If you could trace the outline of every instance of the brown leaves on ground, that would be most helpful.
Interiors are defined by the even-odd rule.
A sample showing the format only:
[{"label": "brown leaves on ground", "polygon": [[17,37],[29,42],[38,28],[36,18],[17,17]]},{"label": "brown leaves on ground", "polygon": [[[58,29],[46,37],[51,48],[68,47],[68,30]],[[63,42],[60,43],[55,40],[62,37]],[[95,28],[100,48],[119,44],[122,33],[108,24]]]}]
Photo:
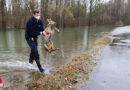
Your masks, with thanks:
[{"label": "brown leaves on ground", "polygon": [[95,42],[96,45],[105,45],[109,43],[110,41],[109,35],[110,36],[112,35],[110,34],[103,34],[103,35],[99,40],[98,38]]},{"label": "brown leaves on ground", "polygon": [[[81,74],[89,74],[86,71],[86,66],[84,65],[91,65],[92,63],[91,58],[92,60],[92,56],[90,55],[84,55],[86,54],[79,56],[72,59],[72,61],[60,68],[55,69],[52,74],[41,74],[37,72],[32,73],[32,81],[25,86],[27,86],[29,90],[71,90],[69,89],[73,86],[72,85],[78,82],[77,79],[79,75],[79,74],[83,73]],[[75,90],[77,89],[72,89]]]}]

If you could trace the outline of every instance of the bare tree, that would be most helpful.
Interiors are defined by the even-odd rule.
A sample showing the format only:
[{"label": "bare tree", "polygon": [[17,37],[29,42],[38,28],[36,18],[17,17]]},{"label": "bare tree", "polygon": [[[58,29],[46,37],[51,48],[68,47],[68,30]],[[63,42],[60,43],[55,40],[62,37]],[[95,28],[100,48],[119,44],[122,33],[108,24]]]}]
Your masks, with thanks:
[{"label": "bare tree", "polygon": [[94,1],[95,0],[89,0],[90,5],[89,10],[89,17],[88,22],[88,26],[91,26],[92,12]]},{"label": "bare tree", "polygon": [[1,0],[0,3],[0,8],[1,20],[1,28],[2,30],[6,30],[6,0]]}]

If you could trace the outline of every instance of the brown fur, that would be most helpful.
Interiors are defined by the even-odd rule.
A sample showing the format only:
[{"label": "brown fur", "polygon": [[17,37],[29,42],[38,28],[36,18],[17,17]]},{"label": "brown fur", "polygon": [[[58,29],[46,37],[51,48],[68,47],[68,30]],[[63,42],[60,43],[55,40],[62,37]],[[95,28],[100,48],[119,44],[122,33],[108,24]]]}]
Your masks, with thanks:
[{"label": "brown fur", "polygon": [[45,42],[44,46],[45,50],[49,52],[51,52],[57,50],[59,49],[57,48],[55,48],[53,42],[52,43],[51,38],[55,31],[59,32],[59,28],[58,30],[55,26],[55,22],[50,19],[47,19],[48,23],[47,27],[45,29],[46,35],[44,37],[44,44]]}]

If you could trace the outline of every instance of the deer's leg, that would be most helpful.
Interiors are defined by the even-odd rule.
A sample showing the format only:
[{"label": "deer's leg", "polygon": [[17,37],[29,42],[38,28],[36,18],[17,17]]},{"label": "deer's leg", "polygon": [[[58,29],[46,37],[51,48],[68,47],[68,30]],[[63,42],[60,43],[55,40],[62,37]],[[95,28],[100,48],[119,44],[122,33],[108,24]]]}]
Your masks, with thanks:
[{"label": "deer's leg", "polygon": [[54,45],[52,41],[50,40],[51,49],[53,50],[54,49]]},{"label": "deer's leg", "polygon": [[48,51],[49,51],[49,47],[45,44],[44,45],[45,49]]}]

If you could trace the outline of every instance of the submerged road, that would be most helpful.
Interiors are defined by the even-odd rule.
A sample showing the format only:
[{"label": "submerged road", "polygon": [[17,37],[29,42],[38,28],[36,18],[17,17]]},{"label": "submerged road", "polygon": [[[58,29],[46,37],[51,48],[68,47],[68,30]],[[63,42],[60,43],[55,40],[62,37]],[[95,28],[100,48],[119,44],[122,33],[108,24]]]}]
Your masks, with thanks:
[{"label": "submerged road", "polygon": [[[90,75],[90,79],[87,83],[81,90],[130,90],[130,47],[129,49],[130,43],[130,39],[128,34],[127,37],[126,36],[126,35],[122,35],[124,36],[119,36],[120,40],[119,38],[114,44],[116,45],[112,46],[106,46],[102,54],[101,59],[102,60],[99,60],[98,64],[95,69],[91,76]],[[123,37],[125,36],[127,38],[125,38]],[[130,26],[129,29],[130,31]]]}]

